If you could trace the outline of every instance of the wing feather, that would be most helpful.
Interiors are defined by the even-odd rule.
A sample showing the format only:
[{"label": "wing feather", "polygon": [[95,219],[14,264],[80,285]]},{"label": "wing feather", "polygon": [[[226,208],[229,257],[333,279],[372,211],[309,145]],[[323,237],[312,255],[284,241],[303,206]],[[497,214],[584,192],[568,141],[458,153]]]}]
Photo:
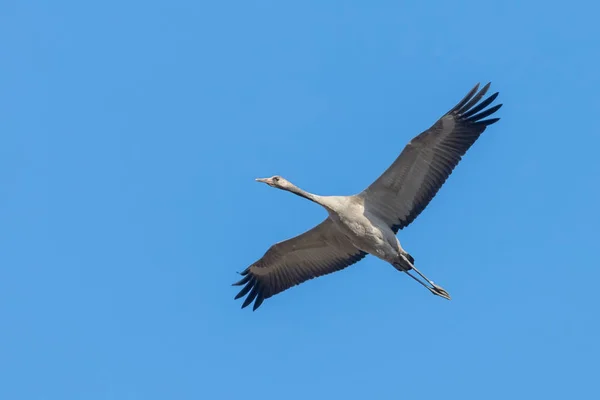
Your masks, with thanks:
[{"label": "wing feather", "polygon": [[483,119],[497,112],[502,103],[486,109],[498,96],[497,92],[482,101],[490,86],[489,82],[478,93],[479,83],[458,103],[431,127],[411,140],[391,166],[384,173],[359,195],[364,197],[366,207],[388,223],[395,233],[410,224],[427,206],[448,178],[466,152],[480,136],[488,126],[498,121],[499,118]]},{"label": "wing feather", "polygon": [[253,309],[255,310],[268,298],[311,279],[338,271],[356,263],[368,254],[353,246],[348,239],[339,232],[331,219],[327,218],[321,223],[310,230],[298,236],[271,246],[264,256],[244,270],[241,274],[243,278],[232,285],[243,287],[235,297],[237,299],[247,296],[242,305],[242,309],[254,302]]}]

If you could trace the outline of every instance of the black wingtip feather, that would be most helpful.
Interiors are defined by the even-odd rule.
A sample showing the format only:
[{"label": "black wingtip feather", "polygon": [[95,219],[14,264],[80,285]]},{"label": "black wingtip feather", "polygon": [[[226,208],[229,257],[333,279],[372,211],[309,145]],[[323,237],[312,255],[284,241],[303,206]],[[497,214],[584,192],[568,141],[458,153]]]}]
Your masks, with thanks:
[{"label": "black wingtip feather", "polygon": [[496,112],[496,111],[502,107],[502,104],[499,104],[492,107],[466,119],[466,121],[471,122],[476,122],[486,117],[491,115]]},{"label": "black wingtip feather", "polygon": [[241,307],[242,309],[246,307],[252,303],[258,294],[259,290],[259,285],[257,284],[255,284],[250,293],[249,293]]},{"label": "black wingtip feather", "polygon": [[241,307],[243,309],[250,305],[254,301],[253,311],[260,307],[264,300],[269,297],[269,291],[260,280],[258,276],[251,271],[252,264],[242,272],[244,278],[232,285],[237,286],[245,285],[233,299],[237,300],[247,295]]},{"label": "black wingtip feather", "polygon": [[462,114],[470,109],[478,103],[481,99],[487,92],[489,90],[490,84],[489,82],[463,106],[456,111],[457,114]]},{"label": "black wingtip feather", "polygon": [[264,300],[264,292],[261,290],[258,294],[253,306],[253,311],[257,311],[255,310],[260,307]]},{"label": "black wingtip feather", "polygon": [[476,94],[480,84],[478,82],[467,94],[464,98],[449,111],[448,114],[453,113],[454,113],[458,110],[459,110]]},{"label": "black wingtip feather", "polygon": [[501,119],[499,118],[493,118],[489,119],[477,122],[476,124],[481,125],[488,126],[493,124],[499,121]]},{"label": "black wingtip feather", "polygon": [[499,94],[499,92],[495,92],[495,93],[491,95],[485,100],[475,107],[471,108],[468,112],[462,113],[463,118],[468,118],[485,108],[495,100]]},{"label": "black wingtip feather", "polygon": [[242,297],[248,293],[249,290],[253,288],[254,284],[254,280],[252,279],[247,282],[247,283],[245,287],[241,289],[234,299],[235,300],[236,300]]},{"label": "black wingtip feather", "polygon": [[495,92],[482,101],[481,100],[490,88],[492,82],[489,82],[477,92],[479,84],[476,85],[448,114],[454,115],[457,121],[461,121],[478,126],[488,126],[500,120],[496,118],[485,120],[483,119],[493,114],[501,108],[502,103],[486,109],[498,96],[500,92]]},{"label": "black wingtip feather", "polygon": [[232,284],[232,286],[240,286],[245,284],[246,283],[251,279],[251,275],[245,275],[242,279],[237,282]]}]

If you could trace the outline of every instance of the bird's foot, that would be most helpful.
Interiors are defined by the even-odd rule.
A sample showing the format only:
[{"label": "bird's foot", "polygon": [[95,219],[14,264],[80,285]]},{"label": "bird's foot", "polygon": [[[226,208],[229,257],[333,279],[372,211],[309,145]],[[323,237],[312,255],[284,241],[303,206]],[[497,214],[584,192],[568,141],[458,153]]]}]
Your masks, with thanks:
[{"label": "bird's foot", "polygon": [[448,300],[451,300],[451,298],[448,292],[439,286],[435,284],[432,283],[433,288],[429,288],[430,291],[435,295],[437,295],[444,298]]}]

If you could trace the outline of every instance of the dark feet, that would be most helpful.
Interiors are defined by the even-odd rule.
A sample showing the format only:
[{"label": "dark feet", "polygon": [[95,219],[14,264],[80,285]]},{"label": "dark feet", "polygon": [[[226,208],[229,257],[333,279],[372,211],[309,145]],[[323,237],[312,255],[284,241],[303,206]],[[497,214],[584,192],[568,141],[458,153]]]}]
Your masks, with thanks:
[{"label": "dark feet", "polygon": [[447,299],[447,300],[451,300],[449,293],[439,286],[432,283],[433,287],[428,289],[434,294]]}]

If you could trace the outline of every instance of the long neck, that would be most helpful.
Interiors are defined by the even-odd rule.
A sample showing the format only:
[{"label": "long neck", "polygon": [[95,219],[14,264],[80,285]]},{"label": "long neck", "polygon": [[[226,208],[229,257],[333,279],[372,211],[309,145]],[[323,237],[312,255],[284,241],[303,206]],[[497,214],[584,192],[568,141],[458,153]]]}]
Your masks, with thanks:
[{"label": "long neck", "polygon": [[321,201],[322,197],[308,192],[301,189],[293,185],[290,185],[290,187],[285,189],[290,192],[314,202],[322,205]]}]

